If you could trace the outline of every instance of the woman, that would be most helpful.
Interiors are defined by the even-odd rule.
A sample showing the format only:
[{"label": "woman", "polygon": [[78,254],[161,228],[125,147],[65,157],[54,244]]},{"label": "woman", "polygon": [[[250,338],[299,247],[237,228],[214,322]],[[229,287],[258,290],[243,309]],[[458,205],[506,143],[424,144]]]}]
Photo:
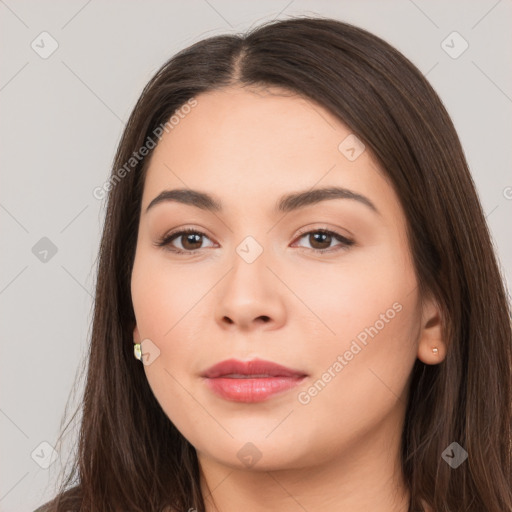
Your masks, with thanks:
[{"label": "woman", "polygon": [[76,464],[55,500],[38,510],[137,511],[325,510],[376,511],[511,511],[511,337],[510,309],[482,210],[455,129],[442,103],[420,72],[390,45],[366,31],[332,19],[301,17],[263,25],[244,35],[217,36],[196,43],[170,59],[146,86],[131,116],[119,146],[110,180],[94,194],[109,196],[100,254],[93,329]]}]

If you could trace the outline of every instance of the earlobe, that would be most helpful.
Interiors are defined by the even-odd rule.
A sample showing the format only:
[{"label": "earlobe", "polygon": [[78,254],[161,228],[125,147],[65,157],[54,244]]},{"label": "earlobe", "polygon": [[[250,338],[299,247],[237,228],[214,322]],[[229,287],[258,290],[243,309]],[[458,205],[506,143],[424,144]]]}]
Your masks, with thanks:
[{"label": "earlobe", "polygon": [[137,325],[136,325],[133,332],[133,351],[134,357],[138,360],[142,361],[142,352],[141,347],[140,336]]},{"label": "earlobe", "polygon": [[441,362],[445,359],[446,353],[445,349],[444,344],[434,345],[423,343],[421,340],[418,349],[418,357],[423,363],[431,365],[437,364]]},{"label": "earlobe", "polygon": [[446,341],[443,335],[443,326],[441,310],[434,300],[430,300],[424,304],[421,328],[418,344],[418,351],[417,356],[423,363],[431,365],[437,364],[443,361],[446,356]]}]

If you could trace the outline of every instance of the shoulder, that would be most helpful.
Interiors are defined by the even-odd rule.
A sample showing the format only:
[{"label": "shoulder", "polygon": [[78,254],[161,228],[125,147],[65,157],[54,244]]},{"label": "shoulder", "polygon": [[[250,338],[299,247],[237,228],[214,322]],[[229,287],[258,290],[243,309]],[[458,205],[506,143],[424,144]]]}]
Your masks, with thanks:
[{"label": "shoulder", "polygon": [[45,503],[32,512],[78,512],[81,508],[81,487],[78,485],[60,493],[51,500]]}]

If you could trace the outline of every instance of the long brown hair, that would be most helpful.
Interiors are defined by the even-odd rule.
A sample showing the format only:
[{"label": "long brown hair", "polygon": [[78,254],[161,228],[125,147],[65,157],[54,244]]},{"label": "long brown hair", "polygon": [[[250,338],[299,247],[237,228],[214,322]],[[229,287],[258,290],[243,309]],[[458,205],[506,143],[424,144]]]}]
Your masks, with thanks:
[{"label": "long brown hair", "polygon": [[[215,36],[195,43],[170,59],[147,84],[131,115],[118,148],[112,171],[113,178],[158,127],[166,123],[176,110],[201,93],[233,85],[277,86],[295,92],[331,111],[372,150],[397,193],[406,217],[408,234],[421,295],[431,294],[441,307],[448,349],[446,359],[436,366],[415,361],[402,436],[402,469],[411,494],[410,511],[422,509],[422,501],[437,511],[499,512],[512,511],[511,472],[511,396],[512,340],[510,307],[483,213],[458,136],[443,103],[418,69],[391,45],[360,28],[325,17],[299,17],[262,24],[246,34]],[[128,172],[111,184],[98,263],[94,315],[78,447],[72,469],[63,481],[57,497],[38,510],[51,511],[161,511],[167,506],[180,510],[205,511],[200,488],[200,470],[194,447],[181,435],[162,410],[149,387],[142,365],[133,357],[133,332],[135,320],[130,291],[144,178],[150,153]],[[454,470],[440,456],[453,441],[468,451],[468,459]]]}]

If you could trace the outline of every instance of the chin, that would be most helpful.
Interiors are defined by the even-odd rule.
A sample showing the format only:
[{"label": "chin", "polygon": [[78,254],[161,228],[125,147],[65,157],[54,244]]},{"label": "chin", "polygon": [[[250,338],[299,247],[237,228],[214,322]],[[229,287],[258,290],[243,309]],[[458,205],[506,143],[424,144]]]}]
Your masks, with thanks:
[{"label": "chin", "polygon": [[[217,442],[213,451],[210,438],[204,442],[205,450],[200,445],[194,445],[198,451],[204,456],[214,460],[218,463],[236,470],[258,471],[270,471],[292,469],[297,469],[315,463],[311,458],[312,451],[306,451],[303,443],[291,441],[289,437],[285,438],[265,439],[265,435],[252,435],[248,432],[239,436],[232,432],[236,439],[227,439],[221,443]],[[298,451],[299,446],[303,447],[303,451]]]}]

